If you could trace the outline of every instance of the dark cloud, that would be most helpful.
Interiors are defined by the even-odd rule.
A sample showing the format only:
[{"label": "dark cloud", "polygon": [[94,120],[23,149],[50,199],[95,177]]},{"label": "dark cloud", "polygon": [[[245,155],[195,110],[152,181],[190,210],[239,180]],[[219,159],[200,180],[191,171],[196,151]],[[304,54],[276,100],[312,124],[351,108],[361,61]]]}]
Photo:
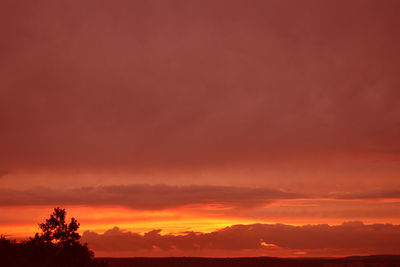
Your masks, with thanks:
[{"label": "dark cloud", "polygon": [[349,251],[356,249],[361,252],[376,253],[399,253],[400,225],[382,224],[365,225],[361,222],[347,222],[337,226],[323,225],[315,225],[295,226],[280,224],[267,224],[235,225],[209,233],[202,233],[188,232],[177,236],[169,234],[165,235],[160,234],[160,230],[154,230],[142,235],[135,233],[124,231],[116,227],[101,234],[89,231],[84,232],[83,239],[92,248],[98,251],[127,251],[150,250],[157,248],[163,250],[178,250],[185,251],[190,255],[191,251],[202,250],[252,250],[274,248],[307,251],[330,249],[343,255],[347,255]]},{"label": "dark cloud", "polygon": [[159,185],[126,185],[124,186],[110,186],[88,187],[76,189],[62,189],[40,188],[25,190],[0,189],[0,205],[93,205],[116,205],[123,206],[134,209],[162,209],[185,206],[185,205],[212,204],[221,204],[229,207],[242,208],[249,208],[267,204],[280,199],[293,199],[306,196],[299,194],[263,188],[252,188],[221,186],[181,186]]}]

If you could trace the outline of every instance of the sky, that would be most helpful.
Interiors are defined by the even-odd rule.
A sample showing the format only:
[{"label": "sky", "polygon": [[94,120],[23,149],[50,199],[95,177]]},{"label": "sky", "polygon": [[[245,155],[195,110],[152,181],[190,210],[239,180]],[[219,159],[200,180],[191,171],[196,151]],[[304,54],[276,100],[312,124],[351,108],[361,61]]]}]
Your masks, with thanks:
[{"label": "sky", "polygon": [[38,231],[38,224],[48,217],[54,207],[66,208],[68,216],[78,218],[82,238],[98,256],[283,256],[337,256],[400,253],[400,122],[400,52],[400,2],[395,0],[346,0],[330,1],[308,0],[263,0],[239,1],[235,0],[65,1],[58,0],[20,1],[2,0],[0,6],[0,232],[11,238],[26,238]]}]

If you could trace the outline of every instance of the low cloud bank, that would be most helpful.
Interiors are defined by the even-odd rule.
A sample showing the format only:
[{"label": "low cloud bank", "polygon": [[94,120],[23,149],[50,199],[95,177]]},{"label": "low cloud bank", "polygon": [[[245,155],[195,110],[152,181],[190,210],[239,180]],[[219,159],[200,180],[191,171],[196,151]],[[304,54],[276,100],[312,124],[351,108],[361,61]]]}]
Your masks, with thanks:
[{"label": "low cloud bank", "polygon": [[400,253],[400,225],[382,224],[365,225],[361,222],[346,222],[340,225],[333,226],[327,225],[313,225],[295,226],[280,224],[264,224],[236,225],[228,227],[209,233],[186,232],[179,235],[166,234],[162,235],[159,230],[154,230],[144,234],[140,234],[122,230],[116,227],[101,234],[90,231],[84,232],[83,239],[92,248],[97,251],[114,252],[127,251],[136,252],[140,254],[147,250],[148,254],[152,250],[156,256],[158,252],[173,251],[180,251],[182,255],[197,255],[199,251],[228,251],[229,256],[234,251],[258,251],[271,252],[279,250],[296,251],[301,251],[305,254],[311,254],[316,251],[323,251],[327,256],[327,251],[339,255],[345,255],[349,253],[369,254],[380,253]]}]

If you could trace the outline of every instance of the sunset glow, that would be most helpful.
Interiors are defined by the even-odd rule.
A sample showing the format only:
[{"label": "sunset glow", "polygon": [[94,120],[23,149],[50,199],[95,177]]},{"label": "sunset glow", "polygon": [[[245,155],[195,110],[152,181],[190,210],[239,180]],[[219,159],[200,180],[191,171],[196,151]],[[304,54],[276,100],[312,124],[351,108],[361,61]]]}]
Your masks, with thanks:
[{"label": "sunset glow", "polygon": [[349,0],[327,1],[305,0],[230,1],[226,0],[182,1],[76,1],[6,1],[0,3],[0,234],[20,241],[33,236],[55,206],[65,208],[69,217],[76,217],[80,224],[79,233],[98,256],[210,256],[214,257],[265,256],[299,257],[392,254],[400,254],[400,63],[400,16],[400,1]]}]

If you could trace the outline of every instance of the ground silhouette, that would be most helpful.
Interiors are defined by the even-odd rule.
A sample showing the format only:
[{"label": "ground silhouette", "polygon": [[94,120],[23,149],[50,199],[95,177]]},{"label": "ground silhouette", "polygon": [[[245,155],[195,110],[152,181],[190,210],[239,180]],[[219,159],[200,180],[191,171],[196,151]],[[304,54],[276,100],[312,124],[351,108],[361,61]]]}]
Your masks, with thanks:
[{"label": "ground silhouette", "polygon": [[109,267],[400,267],[400,255],[377,255],[375,256],[370,256],[338,258],[283,258],[263,257],[241,258],[197,258],[193,257],[171,258],[104,258],[103,260],[109,264]]},{"label": "ground silhouette", "polygon": [[39,225],[42,233],[36,233],[34,237],[28,240],[20,242],[13,240],[9,240],[4,236],[0,236],[0,266],[27,267],[83,267],[108,266],[104,263],[94,259],[94,253],[88,248],[87,244],[82,244],[79,242],[80,236],[77,232],[79,225],[76,219],[72,218],[68,225],[65,221],[66,213],[65,209],[55,208],[49,219]]}]

